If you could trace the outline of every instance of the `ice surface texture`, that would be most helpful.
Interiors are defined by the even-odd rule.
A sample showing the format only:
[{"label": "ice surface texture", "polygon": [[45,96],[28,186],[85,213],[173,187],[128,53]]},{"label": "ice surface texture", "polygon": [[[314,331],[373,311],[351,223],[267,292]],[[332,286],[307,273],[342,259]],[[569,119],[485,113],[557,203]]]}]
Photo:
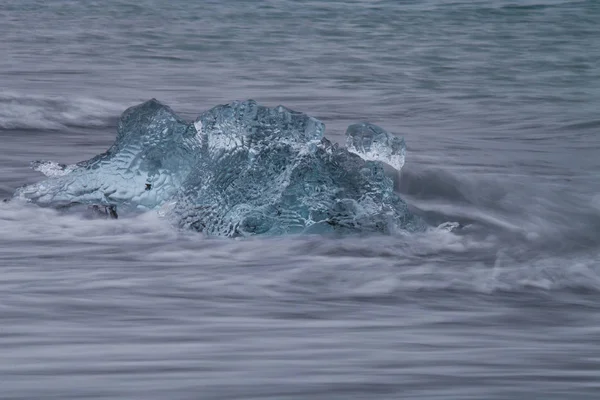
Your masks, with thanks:
[{"label": "ice surface texture", "polygon": [[347,149],[332,143],[323,137],[324,125],[316,119],[281,106],[274,108],[262,107],[252,100],[217,106],[201,115],[191,124],[178,117],[172,110],[154,99],[124,111],[119,122],[117,139],[108,151],[89,160],[70,166],[49,162],[36,163],[34,167],[49,176],[47,180],[19,189],[15,195],[41,205],[58,207],[76,204],[116,206],[120,213],[137,210],[157,210],[180,227],[190,228],[210,235],[231,237],[264,234],[344,232],[377,232],[386,233],[420,230],[423,226],[419,218],[411,214],[406,205],[393,190],[393,180],[384,173],[383,162],[399,170],[404,162],[405,149],[403,140],[389,134],[379,127],[366,123],[349,126],[347,133]]}]

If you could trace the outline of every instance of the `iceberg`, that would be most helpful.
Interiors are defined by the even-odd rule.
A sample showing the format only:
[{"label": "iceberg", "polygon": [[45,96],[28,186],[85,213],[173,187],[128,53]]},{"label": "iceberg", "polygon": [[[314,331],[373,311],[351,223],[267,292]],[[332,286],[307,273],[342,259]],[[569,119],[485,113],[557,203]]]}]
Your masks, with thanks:
[{"label": "iceberg", "polygon": [[405,148],[403,140],[372,124],[365,123],[349,126],[347,133],[347,148],[332,143],[323,136],[325,127],[319,120],[282,106],[267,108],[251,100],[216,106],[189,123],[179,117],[168,107],[153,99],[125,110],[119,121],[116,141],[106,152],[86,161],[71,166],[48,161],[34,163],[35,169],[46,174],[48,179],[17,189],[15,197],[43,206],[66,208],[76,204],[105,208],[123,213],[155,210],[179,227],[191,229],[213,236],[233,237],[255,235],[277,235],[297,233],[352,233],[369,232],[390,233],[421,230],[425,227],[420,218],[410,212],[407,205],[393,190],[393,179],[384,172],[384,163],[400,170],[404,164]]}]

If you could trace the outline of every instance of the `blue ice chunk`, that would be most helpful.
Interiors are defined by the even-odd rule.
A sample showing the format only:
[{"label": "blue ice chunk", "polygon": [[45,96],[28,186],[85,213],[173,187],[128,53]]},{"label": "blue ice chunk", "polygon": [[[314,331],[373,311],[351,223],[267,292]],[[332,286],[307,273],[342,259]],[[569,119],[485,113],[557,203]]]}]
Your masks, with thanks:
[{"label": "blue ice chunk", "polygon": [[188,176],[194,167],[199,149],[199,145],[194,128],[174,114],[172,110],[155,100],[150,100],[140,105],[130,108],[124,112],[118,124],[117,138],[114,144],[104,153],[68,168],[69,172],[17,190],[17,196],[28,199],[38,204],[48,206],[62,206],[74,204],[117,205],[120,210],[137,209],[144,210],[153,209],[174,196],[180,189],[184,179]]},{"label": "blue ice chunk", "polygon": [[397,168],[404,162],[404,142],[373,125],[364,124],[349,127],[348,133],[349,149],[333,144],[323,137],[324,125],[316,119],[281,106],[273,108],[264,107],[251,100],[218,106],[202,114],[192,124],[182,120],[171,110],[154,99],[124,111],[119,123],[116,141],[106,152],[86,161],[57,170],[53,164],[37,164],[37,169],[51,172],[50,179],[19,189],[15,195],[43,206],[65,206],[77,204],[116,206],[120,213],[136,210],[156,210],[179,226],[218,236],[276,235],[293,233],[414,231],[423,228],[421,220],[409,212],[408,207],[393,190],[393,180],[384,173],[383,161]]}]

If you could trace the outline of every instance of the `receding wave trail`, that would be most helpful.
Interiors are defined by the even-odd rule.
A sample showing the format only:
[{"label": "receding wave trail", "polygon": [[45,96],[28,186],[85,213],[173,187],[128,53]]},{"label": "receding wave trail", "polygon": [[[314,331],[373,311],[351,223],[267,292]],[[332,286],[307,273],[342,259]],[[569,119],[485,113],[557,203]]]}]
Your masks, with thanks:
[{"label": "receding wave trail", "polygon": [[[323,298],[406,296],[416,290],[456,290],[464,293],[525,292],[540,290],[592,291],[600,293],[600,273],[597,262],[600,252],[598,248],[584,252],[561,254],[542,252],[537,241],[519,239],[507,244],[505,236],[467,231],[458,233],[436,228],[408,235],[332,238],[319,235],[231,240],[208,238],[197,233],[175,229],[154,212],[116,220],[86,219],[80,214],[64,214],[54,210],[16,203],[1,203],[0,208],[0,235],[4,238],[5,246],[0,258],[14,267],[29,265],[32,257],[46,260],[44,265],[59,267],[77,260],[85,260],[86,269],[96,265],[104,269],[125,256],[133,264],[142,266],[147,264],[172,269],[187,267],[201,275],[217,273],[220,266],[228,270],[233,263],[241,270],[227,281],[213,281],[209,290],[216,293],[242,291],[252,296],[261,296],[267,291],[274,296],[286,297],[293,293],[304,293]],[[12,251],[10,243],[30,243],[26,254],[16,245]],[[264,269],[259,275],[254,267],[259,265]]]}]

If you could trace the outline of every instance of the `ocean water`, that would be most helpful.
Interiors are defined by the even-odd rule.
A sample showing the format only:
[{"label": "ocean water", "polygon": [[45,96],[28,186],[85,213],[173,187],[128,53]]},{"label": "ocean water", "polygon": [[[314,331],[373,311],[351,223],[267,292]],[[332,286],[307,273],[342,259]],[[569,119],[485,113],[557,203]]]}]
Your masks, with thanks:
[{"label": "ocean water", "polygon": [[213,105],[250,98],[270,106],[281,104],[323,120],[328,138],[340,141],[348,124],[368,120],[404,137],[409,148],[397,191],[433,226],[450,221],[465,226],[453,232],[437,229],[413,235],[335,238],[315,236],[261,239],[223,240],[175,230],[153,213],[116,220],[94,220],[13,203],[0,203],[0,399],[598,399],[600,388],[600,2],[549,0],[302,1],[76,0],[2,0],[0,14],[0,198],[10,197],[17,187],[42,179],[28,164],[37,158],[72,163],[102,152],[115,140],[117,116],[127,107],[154,96],[190,120]]}]

